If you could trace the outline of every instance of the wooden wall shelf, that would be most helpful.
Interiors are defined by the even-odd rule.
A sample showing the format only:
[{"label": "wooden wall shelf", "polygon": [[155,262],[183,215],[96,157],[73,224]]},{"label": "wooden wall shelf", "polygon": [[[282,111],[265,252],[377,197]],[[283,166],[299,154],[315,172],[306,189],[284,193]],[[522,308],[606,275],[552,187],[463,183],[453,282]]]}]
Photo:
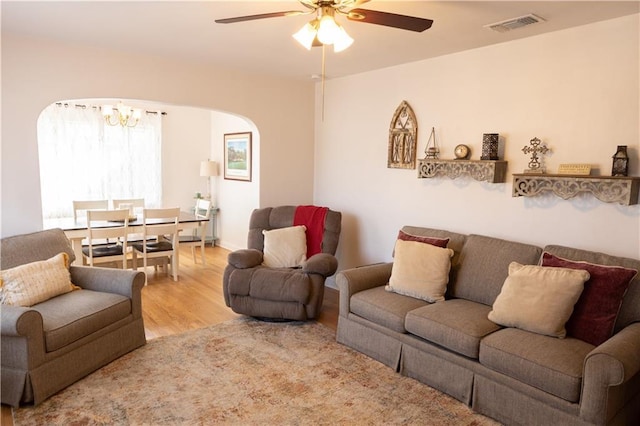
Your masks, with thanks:
[{"label": "wooden wall shelf", "polygon": [[540,174],[513,174],[513,189],[512,196],[517,197],[521,196],[532,197],[544,192],[550,192],[565,200],[574,197],[580,193],[591,193],[599,200],[606,203],[618,203],[622,205],[632,205],[638,203],[638,193],[640,186],[640,177],[627,177],[587,176]]},{"label": "wooden wall shelf", "polygon": [[500,183],[505,182],[507,166],[507,161],[495,160],[450,160],[420,159],[418,167],[418,178],[431,178],[443,176],[455,179],[461,176],[468,176],[478,181],[485,181],[491,183]]}]

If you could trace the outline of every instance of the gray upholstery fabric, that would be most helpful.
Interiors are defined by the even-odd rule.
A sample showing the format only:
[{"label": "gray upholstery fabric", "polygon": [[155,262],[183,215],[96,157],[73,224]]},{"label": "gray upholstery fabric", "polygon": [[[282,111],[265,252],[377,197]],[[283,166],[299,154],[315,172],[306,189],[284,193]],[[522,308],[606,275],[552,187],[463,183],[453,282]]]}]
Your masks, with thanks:
[{"label": "gray upholstery fabric", "polygon": [[341,226],[341,213],[327,209],[325,218],[321,251],[308,259],[301,268],[283,268],[271,269],[261,265],[264,242],[262,231],[293,226],[296,206],[280,206],[253,210],[250,220],[247,249],[239,250],[229,254],[228,263],[223,275],[223,290],[225,302],[234,312],[251,316],[278,319],[305,320],[315,318],[320,312],[323,300],[325,279],[337,271],[337,261],[335,257]]},{"label": "gray upholstery fabric", "polygon": [[97,292],[89,290],[79,290],[64,294],[34,306],[33,309],[42,314],[46,346],[46,352],[52,352],[62,348],[120,320],[124,319],[131,314],[131,302],[129,298],[117,294]]},{"label": "gray upholstery fabric", "polygon": [[511,328],[507,328],[491,334],[483,339],[480,345],[480,363],[496,371],[571,402],[578,402],[582,383],[582,369],[585,358],[594,346],[580,340],[572,338],[560,339]]},{"label": "gray upholstery fabric", "polygon": [[602,253],[577,249],[556,245],[547,245],[544,250],[556,256],[577,261],[584,261],[601,265],[620,266],[632,269],[638,270],[639,272],[631,282],[625,295],[617,318],[615,330],[616,332],[634,322],[640,322],[640,261],[635,259],[613,256]]},{"label": "gray upholstery fabric", "polygon": [[489,305],[493,304],[500,291],[505,280],[508,276],[508,266],[513,260],[523,264],[538,264],[542,252],[541,248],[531,245],[478,235],[469,235],[466,240],[459,259],[460,266],[457,272],[457,277],[455,281],[450,281],[448,288],[450,297],[461,298]]},{"label": "gray upholstery fabric", "polygon": [[3,238],[0,244],[0,269],[5,270],[24,264],[39,261],[46,260],[62,252],[66,252],[69,256],[69,262],[72,263],[75,259],[75,255],[70,242],[66,237],[61,229],[52,229],[33,233]]},{"label": "gray upholstery fabric", "polygon": [[439,302],[410,311],[406,316],[405,327],[408,332],[468,357],[477,359],[479,354],[480,340],[489,334],[500,329],[498,325],[488,320],[487,316],[492,307],[463,299],[453,299]]},{"label": "gray upholstery fabric", "polygon": [[374,323],[378,324],[400,333],[405,333],[405,320],[407,313],[415,309],[425,306],[428,302],[418,299],[386,291],[383,286],[381,286],[359,292],[353,295],[350,302],[351,312]]},{"label": "gray upholstery fabric", "polygon": [[[509,328],[491,332],[481,326],[508,274],[508,264],[512,261],[538,265],[542,250],[535,246],[475,235],[452,238],[450,232],[424,228],[404,227],[406,233],[440,238],[450,237],[449,247],[455,250],[446,301],[410,309],[404,302],[396,306],[399,295],[385,293],[384,288],[391,274],[392,263],[368,265],[338,272],[335,280],[341,292],[337,336],[339,342],[360,351],[408,376],[430,385],[468,404],[476,411],[508,424],[539,425],[628,425],[640,423],[640,276],[633,279],[625,296],[613,336],[597,348],[575,338],[558,339]],[[544,249],[557,256],[573,260],[640,269],[640,260],[622,258],[599,253],[552,245]],[[478,358],[473,357],[474,342],[480,342]],[[398,323],[405,314],[404,328]]]},{"label": "gray upholstery fabric", "polygon": [[[32,307],[3,306],[1,310],[1,389],[2,403],[16,406],[22,403],[39,403],[60,390],[124,354],[146,343],[141,308],[141,291],[145,280],[142,272],[72,266],[70,270],[72,282],[83,289],[56,297]],[[61,230],[49,230],[30,234],[5,238],[0,241],[2,253],[2,268],[8,268],[35,261],[47,259],[63,251],[67,251],[73,259],[70,243]]]}]

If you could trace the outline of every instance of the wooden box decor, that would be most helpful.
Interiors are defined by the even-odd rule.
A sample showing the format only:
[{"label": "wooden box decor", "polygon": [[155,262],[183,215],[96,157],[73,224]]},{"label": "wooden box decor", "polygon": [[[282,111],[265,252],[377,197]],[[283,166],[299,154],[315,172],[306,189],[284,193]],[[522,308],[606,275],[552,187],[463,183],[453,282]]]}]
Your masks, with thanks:
[{"label": "wooden box decor", "polygon": [[495,133],[484,133],[483,138],[481,160],[499,160],[498,152],[499,138],[499,134]]},{"label": "wooden box decor", "polygon": [[396,110],[390,124],[388,146],[388,168],[415,169],[416,165],[417,135],[417,121],[414,113],[412,109],[406,101],[402,101]]}]

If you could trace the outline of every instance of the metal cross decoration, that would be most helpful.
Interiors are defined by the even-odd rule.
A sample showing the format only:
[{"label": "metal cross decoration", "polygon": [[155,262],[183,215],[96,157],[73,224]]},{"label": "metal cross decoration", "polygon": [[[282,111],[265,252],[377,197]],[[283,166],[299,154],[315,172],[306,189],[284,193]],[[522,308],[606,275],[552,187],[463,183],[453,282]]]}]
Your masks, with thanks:
[{"label": "metal cross decoration", "polygon": [[545,173],[545,169],[538,155],[539,154],[545,154],[551,150],[547,146],[542,144],[541,140],[535,137],[530,140],[530,146],[523,147],[522,151],[526,154],[531,154],[531,159],[528,164],[529,168],[524,171],[524,173]]}]

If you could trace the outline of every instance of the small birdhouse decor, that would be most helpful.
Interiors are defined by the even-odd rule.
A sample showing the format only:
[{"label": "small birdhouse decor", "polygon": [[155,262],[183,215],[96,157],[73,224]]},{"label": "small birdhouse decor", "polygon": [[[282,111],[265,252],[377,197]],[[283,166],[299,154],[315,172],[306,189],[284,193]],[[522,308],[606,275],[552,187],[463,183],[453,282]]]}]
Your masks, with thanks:
[{"label": "small birdhouse decor", "polygon": [[627,146],[617,146],[617,150],[613,157],[612,172],[612,176],[628,176],[628,166],[629,158],[627,154]]},{"label": "small birdhouse decor", "polygon": [[417,121],[414,112],[407,102],[403,101],[396,110],[391,121],[389,132],[388,151],[388,168],[415,169],[416,163],[417,135]]}]

